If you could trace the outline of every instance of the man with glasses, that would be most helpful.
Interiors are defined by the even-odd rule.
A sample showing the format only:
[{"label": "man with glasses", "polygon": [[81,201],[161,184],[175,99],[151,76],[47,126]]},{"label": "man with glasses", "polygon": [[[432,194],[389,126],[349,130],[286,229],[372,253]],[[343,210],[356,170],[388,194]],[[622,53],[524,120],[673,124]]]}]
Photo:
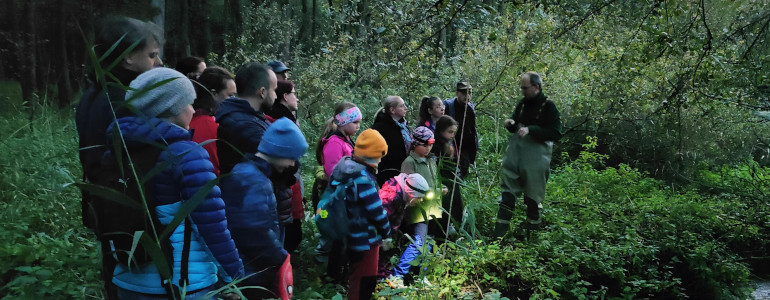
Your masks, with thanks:
[{"label": "man with glasses", "polygon": [[456,86],[456,97],[444,101],[446,115],[452,116],[458,123],[458,135],[454,138],[458,145],[459,159],[460,177],[465,178],[468,173],[469,166],[475,164],[475,161],[478,149],[478,137],[476,127],[475,105],[471,102],[472,94],[472,86],[466,81],[460,80]]},{"label": "man with glasses", "polygon": [[526,206],[526,220],[521,224],[527,229],[538,229],[542,222],[542,205],[545,195],[545,186],[549,176],[552,153],[553,143],[561,137],[561,127],[560,114],[553,101],[547,99],[542,90],[542,79],[540,75],[534,72],[528,72],[521,75],[520,87],[523,97],[516,106],[511,118],[504,121],[505,128],[512,133],[502,164],[502,173],[501,196],[494,235],[500,237],[508,231],[517,195],[523,193]]}]

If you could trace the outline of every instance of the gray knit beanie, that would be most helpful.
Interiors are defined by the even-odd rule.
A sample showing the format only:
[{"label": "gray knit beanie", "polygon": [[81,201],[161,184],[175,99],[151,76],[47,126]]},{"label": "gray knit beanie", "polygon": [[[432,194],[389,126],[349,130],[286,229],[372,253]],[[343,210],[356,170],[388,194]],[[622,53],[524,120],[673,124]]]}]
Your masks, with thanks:
[{"label": "gray knit beanie", "polygon": [[141,74],[130,83],[130,89],[126,92],[125,99],[135,110],[136,112],[148,117],[157,117],[162,118],[175,116],[181,113],[187,106],[192,104],[196,96],[194,88],[190,80],[184,75],[173,69],[158,67]]}]

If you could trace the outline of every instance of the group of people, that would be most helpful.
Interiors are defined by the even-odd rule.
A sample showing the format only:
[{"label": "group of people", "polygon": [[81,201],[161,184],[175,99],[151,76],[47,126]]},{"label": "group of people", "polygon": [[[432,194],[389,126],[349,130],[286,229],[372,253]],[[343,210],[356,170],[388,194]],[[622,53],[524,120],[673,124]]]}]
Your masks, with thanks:
[{"label": "group of people", "polygon": [[[161,278],[162,269],[151,263],[135,267],[114,258],[117,251],[112,239],[99,234],[100,222],[109,217],[100,212],[96,196],[83,192],[83,222],[100,237],[106,296],[111,299],[153,299],[170,297],[167,285],[177,285],[190,300],[201,297],[236,279],[239,286],[260,287],[242,290],[247,299],[291,297],[285,282],[291,271],[290,254],[297,249],[302,238],[302,222],[305,218],[304,187],[298,163],[309,147],[296,118],[298,98],[284,62],[245,63],[233,73],[221,67],[208,67],[201,57],[188,57],[178,61],[176,70],[162,67],[160,52],[163,42],[156,26],[150,23],[120,16],[103,23],[96,35],[94,51],[97,57],[104,57],[95,67],[108,71],[112,75],[95,79],[78,106],[76,120],[85,182],[97,182],[109,160],[114,160],[123,146],[129,155],[148,155],[136,150],[149,145],[162,148],[149,158],[159,171],[145,183],[150,213],[164,226],[172,223],[187,201],[200,201],[168,237],[171,247],[171,283]],[[400,286],[431,237],[439,241],[448,240],[464,213],[460,184],[475,164],[479,143],[471,85],[462,79],[455,85],[455,98],[444,100],[434,96],[422,98],[415,129],[406,119],[408,106],[400,96],[387,96],[371,127],[359,133],[363,113],[353,102],[340,102],[326,124],[315,153],[318,167],[312,193],[314,210],[325,192],[348,182],[356,182],[356,193],[348,200],[347,211],[351,218],[345,241],[322,236],[316,250],[318,262],[326,264],[328,278],[347,287],[349,299],[370,299],[378,280],[387,277],[388,282]],[[560,138],[559,110],[542,94],[542,78],[532,71],[520,77],[523,98],[504,125],[512,134],[503,164],[503,191],[495,234],[502,237],[508,230],[516,196],[523,192],[528,226],[539,226],[553,142]],[[381,242],[397,229],[413,237],[393,267],[380,254]]]}]

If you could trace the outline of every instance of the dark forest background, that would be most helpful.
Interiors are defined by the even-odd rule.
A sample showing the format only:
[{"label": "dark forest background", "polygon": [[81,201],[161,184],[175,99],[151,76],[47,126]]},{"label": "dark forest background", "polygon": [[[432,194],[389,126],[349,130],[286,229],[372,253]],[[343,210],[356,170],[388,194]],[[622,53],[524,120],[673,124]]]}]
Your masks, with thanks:
[{"label": "dark forest background", "polygon": [[[454,97],[454,84],[461,78],[473,84],[480,139],[479,159],[462,189],[467,211],[460,239],[435,248],[423,261],[422,275],[435,284],[429,290],[395,290],[380,286],[380,297],[396,299],[501,298],[747,299],[755,281],[770,274],[770,13],[770,2],[763,0],[576,0],[572,1],[406,0],[272,0],[140,0],[136,1],[6,0],[0,4],[0,145],[0,294],[13,298],[99,298],[97,243],[80,222],[79,193],[69,185],[80,180],[73,116],[81,92],[87,85],[87,52],[97,19],[115,13],[157,23],[166,34],[162,58],[167,67],[186,55],[204,56],[208,64],[234,69],[245,62],[278,59],[289,64],[300,102],[299,123],[312,148],[337,101],[353,101],[365,112],[361,129],[368,127],[386,95],[401,95],[413,120],[422,96]],[[556,144],[545,206],[546,229],[530,238],[496,239],[490,236],[499,196],[500,167],[509,134],[501,125],[521,97],[517,75],[532,70],[544,74],[544,93],[557,104],[562,116],[564,137]],[[299,299],[330,299],[338,291],[322,283],[312,261],[315,228],[311,221],[304,223],[306,237],[296,265],[310,270],[298,274]],[[314,161],[309,155],[302,160],[306,186],[312,184]]]}]

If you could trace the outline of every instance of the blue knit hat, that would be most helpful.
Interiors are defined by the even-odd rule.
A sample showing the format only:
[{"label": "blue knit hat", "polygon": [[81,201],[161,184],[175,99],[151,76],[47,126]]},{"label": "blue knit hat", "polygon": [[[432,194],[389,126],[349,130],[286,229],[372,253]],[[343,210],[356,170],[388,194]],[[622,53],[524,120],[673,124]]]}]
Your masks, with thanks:
[{"label": "blue knit hat", "polygon": [[167,68],[155,68],[141,74],[130,83],[130,89],[126,92],[125,99],[138,113],[148,117],[157,117],[161,118],[175,116],[182,112],[187,106],[192,104],[196,96],[195,90],[190,80],[183,74],[175,70]]},{"label": "blue knit hat", "polygon": [[284,116],[283,118],[277,120],[269,126],[263,136],[258,148],[259,152],[272,157],[281,158],[289,158],[297,160],[306,153],[308,146],[304,136],[299,129],[296,124]]}]

